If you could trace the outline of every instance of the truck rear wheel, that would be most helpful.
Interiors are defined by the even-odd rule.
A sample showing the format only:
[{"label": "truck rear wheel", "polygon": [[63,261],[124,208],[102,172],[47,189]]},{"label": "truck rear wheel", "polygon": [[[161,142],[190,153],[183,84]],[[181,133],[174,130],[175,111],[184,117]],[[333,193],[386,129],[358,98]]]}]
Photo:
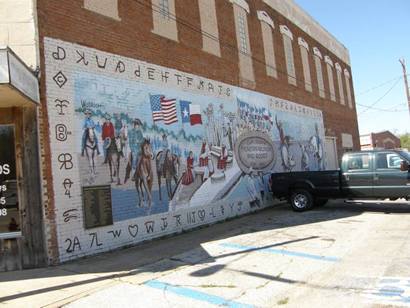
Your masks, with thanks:
[{"label": "truck rear wheel", "polygon": [[312,194],[308,191],[304,189],[299,189],[292,191],[290,198],[290,202],[293,210],[299,212],[305,211],[311,209],[313,206],[313,202],[314,200]]}]

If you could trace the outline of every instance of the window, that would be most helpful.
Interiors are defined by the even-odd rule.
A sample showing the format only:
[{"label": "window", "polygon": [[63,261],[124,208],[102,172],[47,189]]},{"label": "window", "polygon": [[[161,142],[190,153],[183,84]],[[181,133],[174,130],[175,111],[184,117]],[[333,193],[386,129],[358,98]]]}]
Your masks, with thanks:
[{"label": "window", "polygon": [[325,56],[325,60],[327,68],[328,80],[329,82],[330,98],[332,101],[336,102],[335,89],[334,85],[333,68],[333,61],[327,56]]},{"label": "window", "polygon": [[168,0],[159,0],[159,7],[160,13],[163,18],[169,18],[169,4]]},{"label": "window", "polygon": [[245,27],[245,17],[243,12],[241,15],[240,13],[238,20],[238,24],[240,39],[240,51],[244,53],[248,53],[247,39]]},{"label": "window", "polygon": [[346,87],[347,96],[349,108],[351,108],[352,110],[353,106],[352,96],[351,89],[350,78],[350,74],[346,68],[344,71]]},{"label": "window", "polygon": [[348,170],[351,171],[357,171],[370,170],[370,155],[368,154],[356,154],[358,155],[353,155],[349,156],[348,161]]},{"label": "window", "polygon": [[342,74],[342,69],[339,63],[337,63],[335,64],[337,75],[337,79],[338,83],[339,93],[340,101],[342,105],[345,105],[344,91],[343,87]]},{"label": "window", "polygon": [[300,50],[302,59],[303,72],[305,83],[305,89],[310,92],[312,92],[311,76],[308,55],[309,47],[307,43],[303,38],[299,37],[298,42],[300,46]]},{"label": "window", "polygon": [[377,169],[400,169],[400,165],[402,160],[400,156],[394,153],[379,153],[377,154],[376,163]]},{"label": "window", "polygon": [[292,45],[293,35],[287,27],[283,25],[280,26],[280,27],[283,39],[285,55],[286,65],[288,77],[288,83],[296,86],[296,75],[294,63],[293,47]]},{"label": "window", "polygon": [[253,67],[253,60],[251,56],[251,48],[249,38],[249,31],[248,26],[247,15],[250,11],[249,6],[245,0],[229,0],[233,5],[235,23],[235,27],[236,35],[239,60],[239,70],[240,76],[239,81],[240,85],[245,87],[252,88],[256,88],[255,79]]},{"label": "window", "polygon": [[84,8],[99,14],[115,19],[120,20],[118,12],[118,1],[116,0],[84,0]]},{"label": "window", "polygon": [[219,40],[218,24],[217,20],[216,11],[215,0],[198,0],[200,16],[202,35],[203,50],[216,56],[220,57],[221,55]]},{"label": "window", "polygon": [[318,49],[319,48],[314,47],[313,49],[314,53],[314,59],[316,72],[318,85],[319,92],[319,96],[323,98],[325,98],[324,82],[323,78],[322,65],[321,66],[322,55]]},{"label": "window", "polygon": [[265,60],[266,72],[267,75],[272,77],[277,78],[277,73],[275,57],[273,37],[272,31],[274,28],[274,22],[266,12],[262,11],[257,11],[258,18],[261,22],[262,34],[264,49]]},{"label": "window", "polygon": [[178,36],[176,20],[175,15],[175,0],[152,0],[153,27],[152,32],[156,34],[175,41],[178,41]]}]

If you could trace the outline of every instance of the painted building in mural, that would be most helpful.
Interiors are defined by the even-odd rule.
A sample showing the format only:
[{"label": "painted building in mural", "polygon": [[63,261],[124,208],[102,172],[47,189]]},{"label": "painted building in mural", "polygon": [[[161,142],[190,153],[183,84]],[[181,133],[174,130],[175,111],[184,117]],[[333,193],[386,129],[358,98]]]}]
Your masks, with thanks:
[{"label": "painted building in mural", "polygon": [[[174,1],[97,1],[85,0],[80,3],[69,1],[37,1],[38,24],[37,62],[40,79],[40,104],[36,107],[39,141],[37,145],[41,192],[41,228],[44,251],[38,264],[56,263],[117,248],[248,213],[275,204],[267,186],[270,173],[329,169],[337,167],[337,158],[344,150],[358,148],[358,135],[348,51],[291,1],[195,1],[186,6]],[[25,233],[24,227],[15,230],[15,239]],[[192,28],[181,25],[178,18],[189,21]],[[20,192],[22,200],[28,197]]]}]

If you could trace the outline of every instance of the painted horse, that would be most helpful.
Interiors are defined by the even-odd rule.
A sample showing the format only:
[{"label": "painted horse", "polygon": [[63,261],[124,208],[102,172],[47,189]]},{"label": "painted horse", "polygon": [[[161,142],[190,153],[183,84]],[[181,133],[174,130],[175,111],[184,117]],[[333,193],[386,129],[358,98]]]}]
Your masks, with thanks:
[{"label": "painted horse", "polygon": [[89,166],[89,170],[91,175],[95,175],[96,174],[95,163],[95,155],[98,150],[97,147],[97,142],[95,133],[93,128],[87,128],[85,132],[85,152],[88,160]]},{"label": "painted horse", "polygon": [[120,169],[120,160],[123,155],[121,145],[121,139],[118,137],[114,138],[110,138],[110,141],[107,147],[107,159],[109,167],[111,182],[112,184],[114,181],[114,177],[116,177],[117,183],[117,185],[121,185],[120,177],[119,173]]},{"label": "painted horse", "polygon": [[173,179],[176,186],[178,183],[178,172],[180,164],[180,161],[178,156],[170,152],[170,150],[166,150],[164,162],[161,167],[161,160],[162,150],[157,153],[155,158],[157,175],[159,191],[159,197],[162,201],[161,186],[161,181],[164,177],[168,196],[168,199],[171,200],[173,196],[172,181]]},{"label": "painted horse", "polygon": [[135,181],[135,186],[137,191],[138,197],[138,203],[139,207],[143,207],[144,203],[147,202],[150,209],[152,202],[152,194],[151,194],[153,182],[153,173],[151,161],[153,156],[149,138],[144,140],[141,144],[141,154],[139,159],[134,177]]}]

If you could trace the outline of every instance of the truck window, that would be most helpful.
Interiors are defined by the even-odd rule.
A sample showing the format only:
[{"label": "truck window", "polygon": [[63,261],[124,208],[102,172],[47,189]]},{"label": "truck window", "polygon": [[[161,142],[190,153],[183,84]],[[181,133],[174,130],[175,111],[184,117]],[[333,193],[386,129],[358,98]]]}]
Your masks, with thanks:
[{"label": "truck window", "polygon": [[400,156],[394,153],[378,153],[376,159],[376,168],[379,169],[400,169],[400,164],[402,160]]},{"label": "truck window", "polygon": [[348,169],[349,171],[354,170],[369,170],[370,168],[370,158],[369,154],[355,154],[357,155],[353,155],[349,156],[348,163]]}]

